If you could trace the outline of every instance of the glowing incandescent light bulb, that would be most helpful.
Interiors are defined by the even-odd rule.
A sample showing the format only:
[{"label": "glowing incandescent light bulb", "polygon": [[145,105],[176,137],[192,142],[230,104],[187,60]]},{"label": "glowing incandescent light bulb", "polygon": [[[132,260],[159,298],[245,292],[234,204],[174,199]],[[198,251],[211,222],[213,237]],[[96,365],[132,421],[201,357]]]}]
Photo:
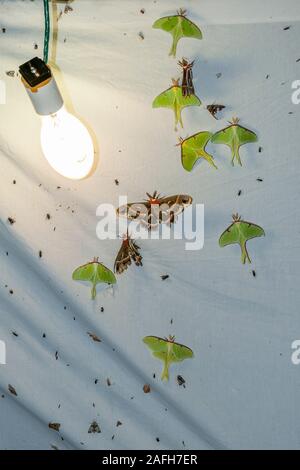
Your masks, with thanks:
[{"label": "glowing incandescent light bulb", "polygon": [[45,157],[54,170],[63,176],[72,179],[81,179],[87,176],[90,172],[94,163],[94,149],[91,137],[85,126],[74,116],[67,111],[64,105],[62,97],[49,67],[40,58],[35,58],[19,67],[24,85],[36,111],[42,117],[41,142],[42,149]]},{"label": "glowing incandescent light bulb", "polygon": [[41,144],[44,155],[51,166],[55,170],[63,176],[73,179],[80,179],[89,174],[92,168],[94,160],[94,150],[91,138],[87,130],[79,120],[68,112],[64,106],[54,114],[42,117]]}]

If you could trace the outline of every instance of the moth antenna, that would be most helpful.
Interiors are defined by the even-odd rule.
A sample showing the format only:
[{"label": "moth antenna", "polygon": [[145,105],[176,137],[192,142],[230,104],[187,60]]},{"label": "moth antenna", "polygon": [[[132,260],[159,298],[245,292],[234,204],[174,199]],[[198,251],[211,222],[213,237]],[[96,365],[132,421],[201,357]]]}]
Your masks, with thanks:
[{"label": "moth antenna", "polygon": [[239,123],[238,122],[241,120],[239,118],[235,117],[233,117],[230,123],[231,124],[235,125]]},{"label": "moth antenna", "polygon": [[184,140],[181,136],[179,137],[178,138],[178,143],[174,145],[177,146],[175,147],[181,146],[185,139]]},{"label": "moth antenna", "polygon": [[178,65],[182,67],[183,67],[188,64],[187,58],[186,60],[184,57],[182,59],[178,61]]},{"label": "moth antenna", "polygon": [[172,85],[175,86],[181,86],[179,84],[180,78],[176,79],[172,78]]},{"label": "moth antenna", "polygon": [[181,7],[178,11],[177,9],[177,14],[180,16],[186,16],[187,12],[187,10],[182,8]]},{"label": "moth antenna", "polygon": [[235,214],[233,214],[232,217],[233,221],[236,222],[240,221],[241,219],[241,215],[240,217],[238,213]]},{"label": "moth antenna", "polygon": [[180,67],[189,69],[193,67],[195,60],[194,60],[190,62],[186,58],[182,58],[182,60],[177,62]]}]

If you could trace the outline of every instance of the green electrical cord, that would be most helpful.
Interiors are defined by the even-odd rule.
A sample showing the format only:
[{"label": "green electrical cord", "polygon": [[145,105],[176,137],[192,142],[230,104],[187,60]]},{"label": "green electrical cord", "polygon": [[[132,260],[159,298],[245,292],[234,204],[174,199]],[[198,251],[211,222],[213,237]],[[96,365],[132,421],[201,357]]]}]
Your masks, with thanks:
[{"label": "green electrical cord", "polygon": [[49,50],[50,30],[50,23],[49,4],[49,0],[43,0],[44,6],[44,15],[45,23],[44,42],[44,61],[47,65],[48,60]]}]

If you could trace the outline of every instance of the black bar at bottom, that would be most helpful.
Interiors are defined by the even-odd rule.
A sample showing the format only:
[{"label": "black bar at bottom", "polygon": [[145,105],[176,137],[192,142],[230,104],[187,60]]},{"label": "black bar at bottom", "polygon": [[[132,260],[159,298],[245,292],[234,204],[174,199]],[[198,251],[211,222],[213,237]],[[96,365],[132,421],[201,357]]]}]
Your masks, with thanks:
[{"label": "black bar at bottom", "polygon": [[119,465],[128,468],[135,468],[141,465],[170,465],[174,466],[181,465],[196,466],[215,463],[220,465],[229,464],[231,468],[236,465],[240,470],[240,465],[246,461],[247,464],[261,464],[265,462],[269,464],[276,459],[276,465],[281,463],[286,466],[290,458],[295,457],[295,451],[183,451],[173,450],[163,451],[141,450],[124,451],[120,450],[104,451],[91,451],[87,450],[77,451],[61,451],[57,450],[45,451],[19,451],[1,450],[0,460],[2,468],[5,463],[10,464],[14,463],[36,465],[40,468],[44,461],[47,465],[64,463],[80,465],[81,463],[86,467],[87,464],[92,464],[98,466]]}]

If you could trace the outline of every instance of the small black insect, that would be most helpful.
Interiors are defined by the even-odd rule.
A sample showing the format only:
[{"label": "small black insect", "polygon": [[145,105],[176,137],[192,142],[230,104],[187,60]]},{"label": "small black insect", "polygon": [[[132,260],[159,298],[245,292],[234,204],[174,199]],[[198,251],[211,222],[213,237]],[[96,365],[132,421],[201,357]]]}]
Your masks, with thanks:
[{"label": "small black insect", "polygon": [[184,389],[185,387],[185,382],[184,378],[180,375],[177,375],[177,382],[179,386],[183,386]]},{"label": "small black insect", "polygon": [[8,388],[9,392],[14,395],[17,396],[18,396],[18,395],[15,388],[10,384],[9,383]]},{"label": "small black insect", "polygon": [[238,192],[238,196],[241,196],[242,192],[241,188]]},{"label": "small black insect", "polygon": [[100,427],[99,426],[97,422],[95,421],[93,421],[90,426],[88,430],[88,433],[101,433]]},{"label": "small black insect", "polygon": [[11,217],[7,217],[9,218],[7,219],[10,225],[12,225],[17,221]]},{"label": "small black insect", "polygon": [[262,149],[261,145],[258,150],[259,153],[261,153],[263,149]]},{"label": "small black insect", "polygon": [[41,250],[39,250],[39,258],[42,258],[43,255]]},{"label": "small black insect", "polygon": [[6,33],[6,28],[2,28],[2,33]]},{"label": "small black insect", "polygon": [[224,108],[225,110],[225,106],[220,104],[211,104],[206,106],[207,109],[210,113],[216,120],[218,119],[217,114],[218,112],[223,110]]},{"label": "small black insect", "polygon": [[256,277],[256,273],[255,270],[252,270],[252,273],[253,277]]},{"label": "small black insect", "polygon": [[119,183],[118,179],[115,179],[114,181],[117,187],[119,184]]},{"label": "small black insect", "polygon": [[66,4],[64,11],[65,15],[66,14],[73,11],[73,8],[71,6],[67,5]]},{"label": "small black insect", "polygon": [[263,182],[263,179],[259,177],[257,179],[258,182]]},{"label": "small black insect", "polygon": [[167,274],[163,275],[160,276],[163,281],[169,278],[170,276]]},{"label": "small black insect", "polygon": [[288,30],[292,27],[291,26],[287,26],[283,28],[284,31]]}]

